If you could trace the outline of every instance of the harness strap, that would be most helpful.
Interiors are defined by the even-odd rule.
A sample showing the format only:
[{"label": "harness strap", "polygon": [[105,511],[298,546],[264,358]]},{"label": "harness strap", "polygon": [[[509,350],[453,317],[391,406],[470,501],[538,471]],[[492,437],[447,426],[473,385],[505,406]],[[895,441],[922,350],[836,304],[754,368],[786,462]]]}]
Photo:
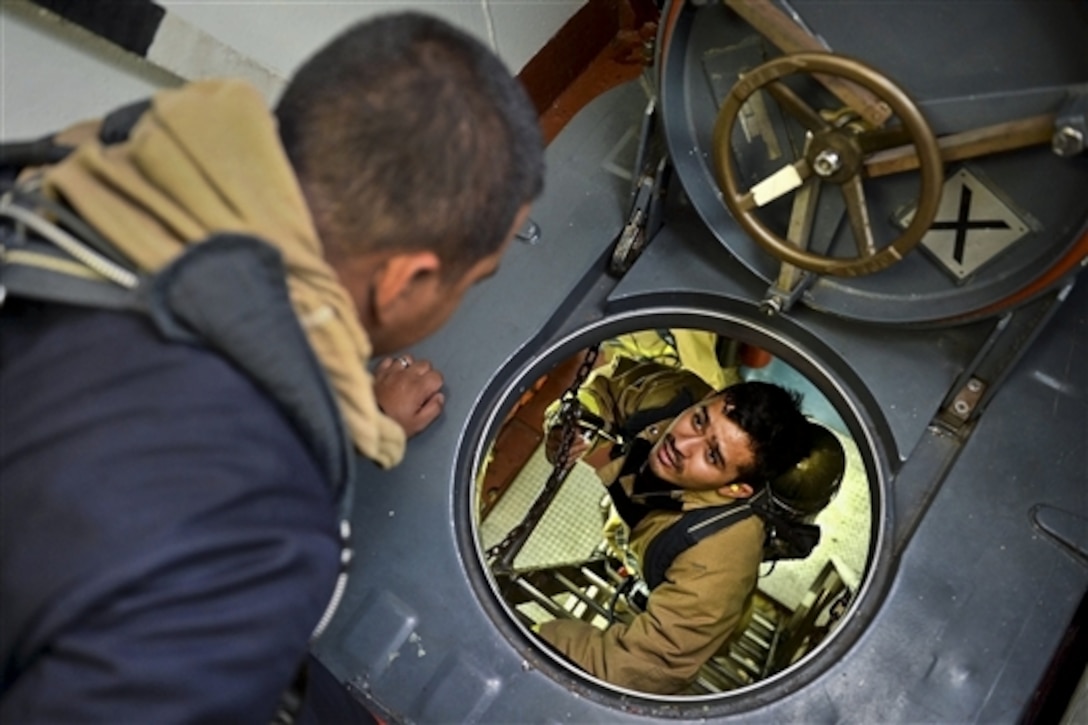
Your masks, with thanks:
[{"label": "harness strap", "polygon": [[651,590],[661,584],[669,567],[678,555],[707,537],[755,514],[748,502],[742,500],[723,506],[698,509],[687,512],[676,522],[656,537],[649,545],[643,558],[643,576]]},{"label": "harness strap", "polygon": [[5,249],[0,267],[0,304],[6,296],[72,305],[117,310],[142,311],[142,305],[135,290],[121,287],[105,279],[81,263],[73,260],[50,245],[34,242],[28,242],[15,249]]},{"label": "harness strap", "polygon": [[[680,511],[682,505],[675,495],[680,491],[677,487],[660,479],[645,465],[653,444],[642,438],[635,438],[629,444],[626,458],[616,479],[606,488],[618,513],[629,528],[634,529],[643,518],[654,510],[665,510]],[[634,476],[632,495],[628,495],[620,480],[630,475]]]}]

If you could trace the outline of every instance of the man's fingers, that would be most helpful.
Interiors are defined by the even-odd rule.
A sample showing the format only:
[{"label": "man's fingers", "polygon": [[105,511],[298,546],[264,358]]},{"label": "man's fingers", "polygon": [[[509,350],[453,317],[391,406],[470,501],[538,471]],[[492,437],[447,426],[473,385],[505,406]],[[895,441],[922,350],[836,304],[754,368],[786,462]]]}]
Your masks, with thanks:
[{"label": "man's fingers", "polygon": [[436,370],[430,370],[419,377],[413,386],[420,390],[425,396],[429,397],[442,388],[444,384],[444,377]]},{"label": "man's fingers", "polygon": [[426,360],[418,360],[407,354],[402,354],[385,358],[378,362],[374,370],[375,396],[381,409],[389,416],[398,422],[408,435],[412,436],[421,431],[436,419],[444,407],[445,397],[443,392],[444,376]]},{"label": "man's fingers", "polygon": [[427,398],[417,413],[416,417],[422,424],[421,429],[432,422],[441,412],[444,406],[445,401],[445,397],[443,393],[439,392]]},{"label": "man's fingers", "polygon": [[406,435],[410,437],[420,432],[430,425],[440,414],[444,406],[445,398],[444,394],[439,392],[428,397],[419,408],[414,411],[407,419],[401,423],[405,430]]}]

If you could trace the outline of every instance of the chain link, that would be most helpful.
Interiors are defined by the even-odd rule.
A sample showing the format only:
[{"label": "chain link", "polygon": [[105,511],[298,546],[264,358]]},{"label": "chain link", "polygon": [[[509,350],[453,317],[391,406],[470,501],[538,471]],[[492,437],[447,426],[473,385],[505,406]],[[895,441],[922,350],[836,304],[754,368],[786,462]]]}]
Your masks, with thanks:
[{"label": "chain link", "polygon": [[514,560],[554,499],[570,471],[573,463],[569,461],[570,451],[577,434],[577,422],[581,412],[581,405],[577,398],[576,392],[584,383],[595,364],[599,354],[599,345],[595,345],[587,350],[572,382],[564,393],[557,418],[562,430],[560,441],[552,471],[537,497],[522,520],[498,543],[487,549],[485,553],[494,572],[511,572]]}]

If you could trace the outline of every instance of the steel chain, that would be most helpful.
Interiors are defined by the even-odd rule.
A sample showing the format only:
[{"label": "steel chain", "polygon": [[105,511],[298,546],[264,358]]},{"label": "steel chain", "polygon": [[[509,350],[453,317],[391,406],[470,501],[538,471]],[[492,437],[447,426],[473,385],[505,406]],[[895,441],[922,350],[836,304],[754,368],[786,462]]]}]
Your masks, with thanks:
[{"label": "steel chain", "polygon": [[512,570],[513,561],[523,546],[548,507],[555,498],[571,467],[569,460],[570,450],[574,442],[581,407],[576,394],[594,367],[599,354],[599,344],[589,348],[577,371],[574,379],[562,396],[558,419],[562,429],[560,443],[553,468],[541,491],[521,521],[498,543],[487,549],[485,553],[494,571],[508,572]]}]

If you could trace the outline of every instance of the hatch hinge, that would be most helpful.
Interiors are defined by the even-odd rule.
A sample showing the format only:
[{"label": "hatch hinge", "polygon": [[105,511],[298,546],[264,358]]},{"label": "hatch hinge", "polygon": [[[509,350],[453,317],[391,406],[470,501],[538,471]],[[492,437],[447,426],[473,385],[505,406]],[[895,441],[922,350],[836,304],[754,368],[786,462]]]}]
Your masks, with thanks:
[{"label": "hatch hinge", "polygon": [[661,143],[657,133],[657,113],[655,100],[651,98],[645,109],[640,130],[637,151],[633,169],[634,183],[632,191],[630,208],[625,225],[617,237],[609,265],[609,273],[619,278],[628,271],[663,224],[664,199],[672,169],[668,155],[662,152]]},{"label": "hatch hinge", "polygon": [[783,261],[780,273],[774,284],[769,288],[760,303],[760,311],[769,316],[773,316],[782,313],[788,312],[811,286],[819,276]]}]

